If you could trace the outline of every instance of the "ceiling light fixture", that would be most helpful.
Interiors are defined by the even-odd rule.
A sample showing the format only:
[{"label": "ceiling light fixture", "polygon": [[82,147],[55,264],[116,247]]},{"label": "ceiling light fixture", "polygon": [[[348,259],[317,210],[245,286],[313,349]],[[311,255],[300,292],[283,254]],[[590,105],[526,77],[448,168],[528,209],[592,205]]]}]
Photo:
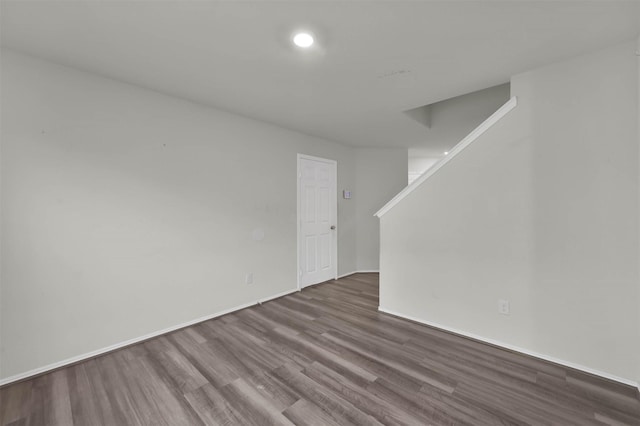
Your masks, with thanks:
[{"label": "ceiling light fixture", "polygon": [[446,151],[445,150],[444,155],[448,155],[449,153],[450,152]]},{"label": "ceiling light fixture", "polygon": [[313,45],[314,41],[313,37],[310,33],[301,32],[296,34],[293,38],[293,41],[296,46],[303,48],[307,48]]}]

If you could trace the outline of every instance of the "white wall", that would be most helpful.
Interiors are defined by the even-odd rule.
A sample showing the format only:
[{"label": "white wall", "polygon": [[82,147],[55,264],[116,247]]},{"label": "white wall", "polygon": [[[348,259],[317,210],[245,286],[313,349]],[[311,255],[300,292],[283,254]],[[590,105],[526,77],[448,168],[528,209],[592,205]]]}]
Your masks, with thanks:
[{"label": "white wall", "polygon": [[510,85],[507,83],[437,102],[428,106],[430,121],[430,128],[425,130],[424,138],[421,144],[413,145],[408,151],[409,168],[408,173],[408,179],[410,183],[425,172],[444,156],[444,152],[449,151],[462,140],[465,136],[492,114],[510,98]]},{"label": "white wall", "polygon": [[[638,191],[638,74],[634,43],[629,43],[515,76],[511,83],[512,94],[518,97],[518,107],[381,218],[381,308],[547,356],[630,381],[636,381],[639,327],[638,320]],[[511,316],[497,313],[497,299],[510,300]]]},{"label": "white wall", "polygon": [[410,152],[408,158],[408,184],[410,184],[433,166],[442,158],[442,156],[429,158],[427,157],[412,157]]},{"label": "white wall", "polygon": [[[338,187],[355,188],[354,151],[347,147],[71,69],[3,49],[2,54],[2,235],[1,378],[7,377],[296,288],[296,153],[302,153],[338,160]],[[339,199],[339,273],[356,270],[356,203]],[[264,230],[265,239],[254,242],[251,232],[258,227]],[[244,274],[254,271],[254,285],[244,285]]]},{"label": "white wall", "polygon": [[409,147],[409,158],[441,158],[444,152],[450,150],[470,132],[492,114],[510,98],[510,85],[507,83],[458,96],[434,103],[428,106],[430,121],[430,128],[425,128],[424,137],[421,143]]},{"label": "white wall", "polygon": [[357,224],[356,267],[358,271],[377,271],[379,267],[379,226],[378,219],[372,215],[407,185],[407,149],[388,149],[372,148],[370,149],[357,149],[355,156],[355,167],[356,185],[353,192],[353,199],[356,203],[357,213]]},{"label": "white wall", "polygon": [[[637,125],[638,146],[640,147],[640,35],[637,40],[636,49],[637,64],[638,92],[637,98],[639,107],[638,108],[638,121]],[[638,302],[637,306],[638,324],[638,328],[640,331],[640,280],[638,280]],[[640,355],[637,358],[637,376],[636,374],[637,381],[640,385]],[[640,333],[638,333],[638,353],[640,353]],[[640,266],[640,256],[638,260]],[[640,157],[639,160],[640,163]],[[640,174],[639,177],[640,180]],[[640,202],[640,196],[639,199]]]}]

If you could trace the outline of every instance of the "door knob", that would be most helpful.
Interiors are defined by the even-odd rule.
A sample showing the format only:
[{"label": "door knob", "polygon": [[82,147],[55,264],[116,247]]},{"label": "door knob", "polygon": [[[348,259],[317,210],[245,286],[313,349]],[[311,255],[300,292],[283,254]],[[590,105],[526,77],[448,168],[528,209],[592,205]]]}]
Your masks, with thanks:
[{"label": "door knob", "polygon": [[336,228],[335,224],[334,226],[333,224],[330,228],[331,230],[335,230]]}]

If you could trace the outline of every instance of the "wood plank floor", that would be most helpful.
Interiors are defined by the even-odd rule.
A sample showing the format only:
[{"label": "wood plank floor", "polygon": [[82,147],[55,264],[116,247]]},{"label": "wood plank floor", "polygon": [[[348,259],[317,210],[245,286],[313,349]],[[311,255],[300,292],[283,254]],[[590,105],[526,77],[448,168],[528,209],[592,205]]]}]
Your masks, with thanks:
[{"label": "wood plank floor", "polygon": [[521,424],[544,425],[640,425],[640,402],[635,389],[377,312],[378,300],[378,274],[360,274],[308,288],[304,291],[174,332],[58,371],[0,389],[2,425],[352,425],[498,425]]}]

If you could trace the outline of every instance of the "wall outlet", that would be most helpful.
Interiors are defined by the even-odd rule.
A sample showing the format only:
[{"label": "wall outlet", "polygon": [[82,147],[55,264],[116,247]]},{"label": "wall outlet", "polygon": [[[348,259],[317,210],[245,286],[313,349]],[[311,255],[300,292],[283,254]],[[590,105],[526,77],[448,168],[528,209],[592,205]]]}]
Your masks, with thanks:
[{"label": "wall outlet", "polygon": [[245,279],[245,284],[249,285],[253,283],[253,274],[254,273],[250,272],[246,274]]},{"label": "wall outlet", "polygon": [[498,300],[498,312],[501,314],[505,315],[509,315],[510,313],[510,305],[508,300],[505,300],[502,299]]}]

